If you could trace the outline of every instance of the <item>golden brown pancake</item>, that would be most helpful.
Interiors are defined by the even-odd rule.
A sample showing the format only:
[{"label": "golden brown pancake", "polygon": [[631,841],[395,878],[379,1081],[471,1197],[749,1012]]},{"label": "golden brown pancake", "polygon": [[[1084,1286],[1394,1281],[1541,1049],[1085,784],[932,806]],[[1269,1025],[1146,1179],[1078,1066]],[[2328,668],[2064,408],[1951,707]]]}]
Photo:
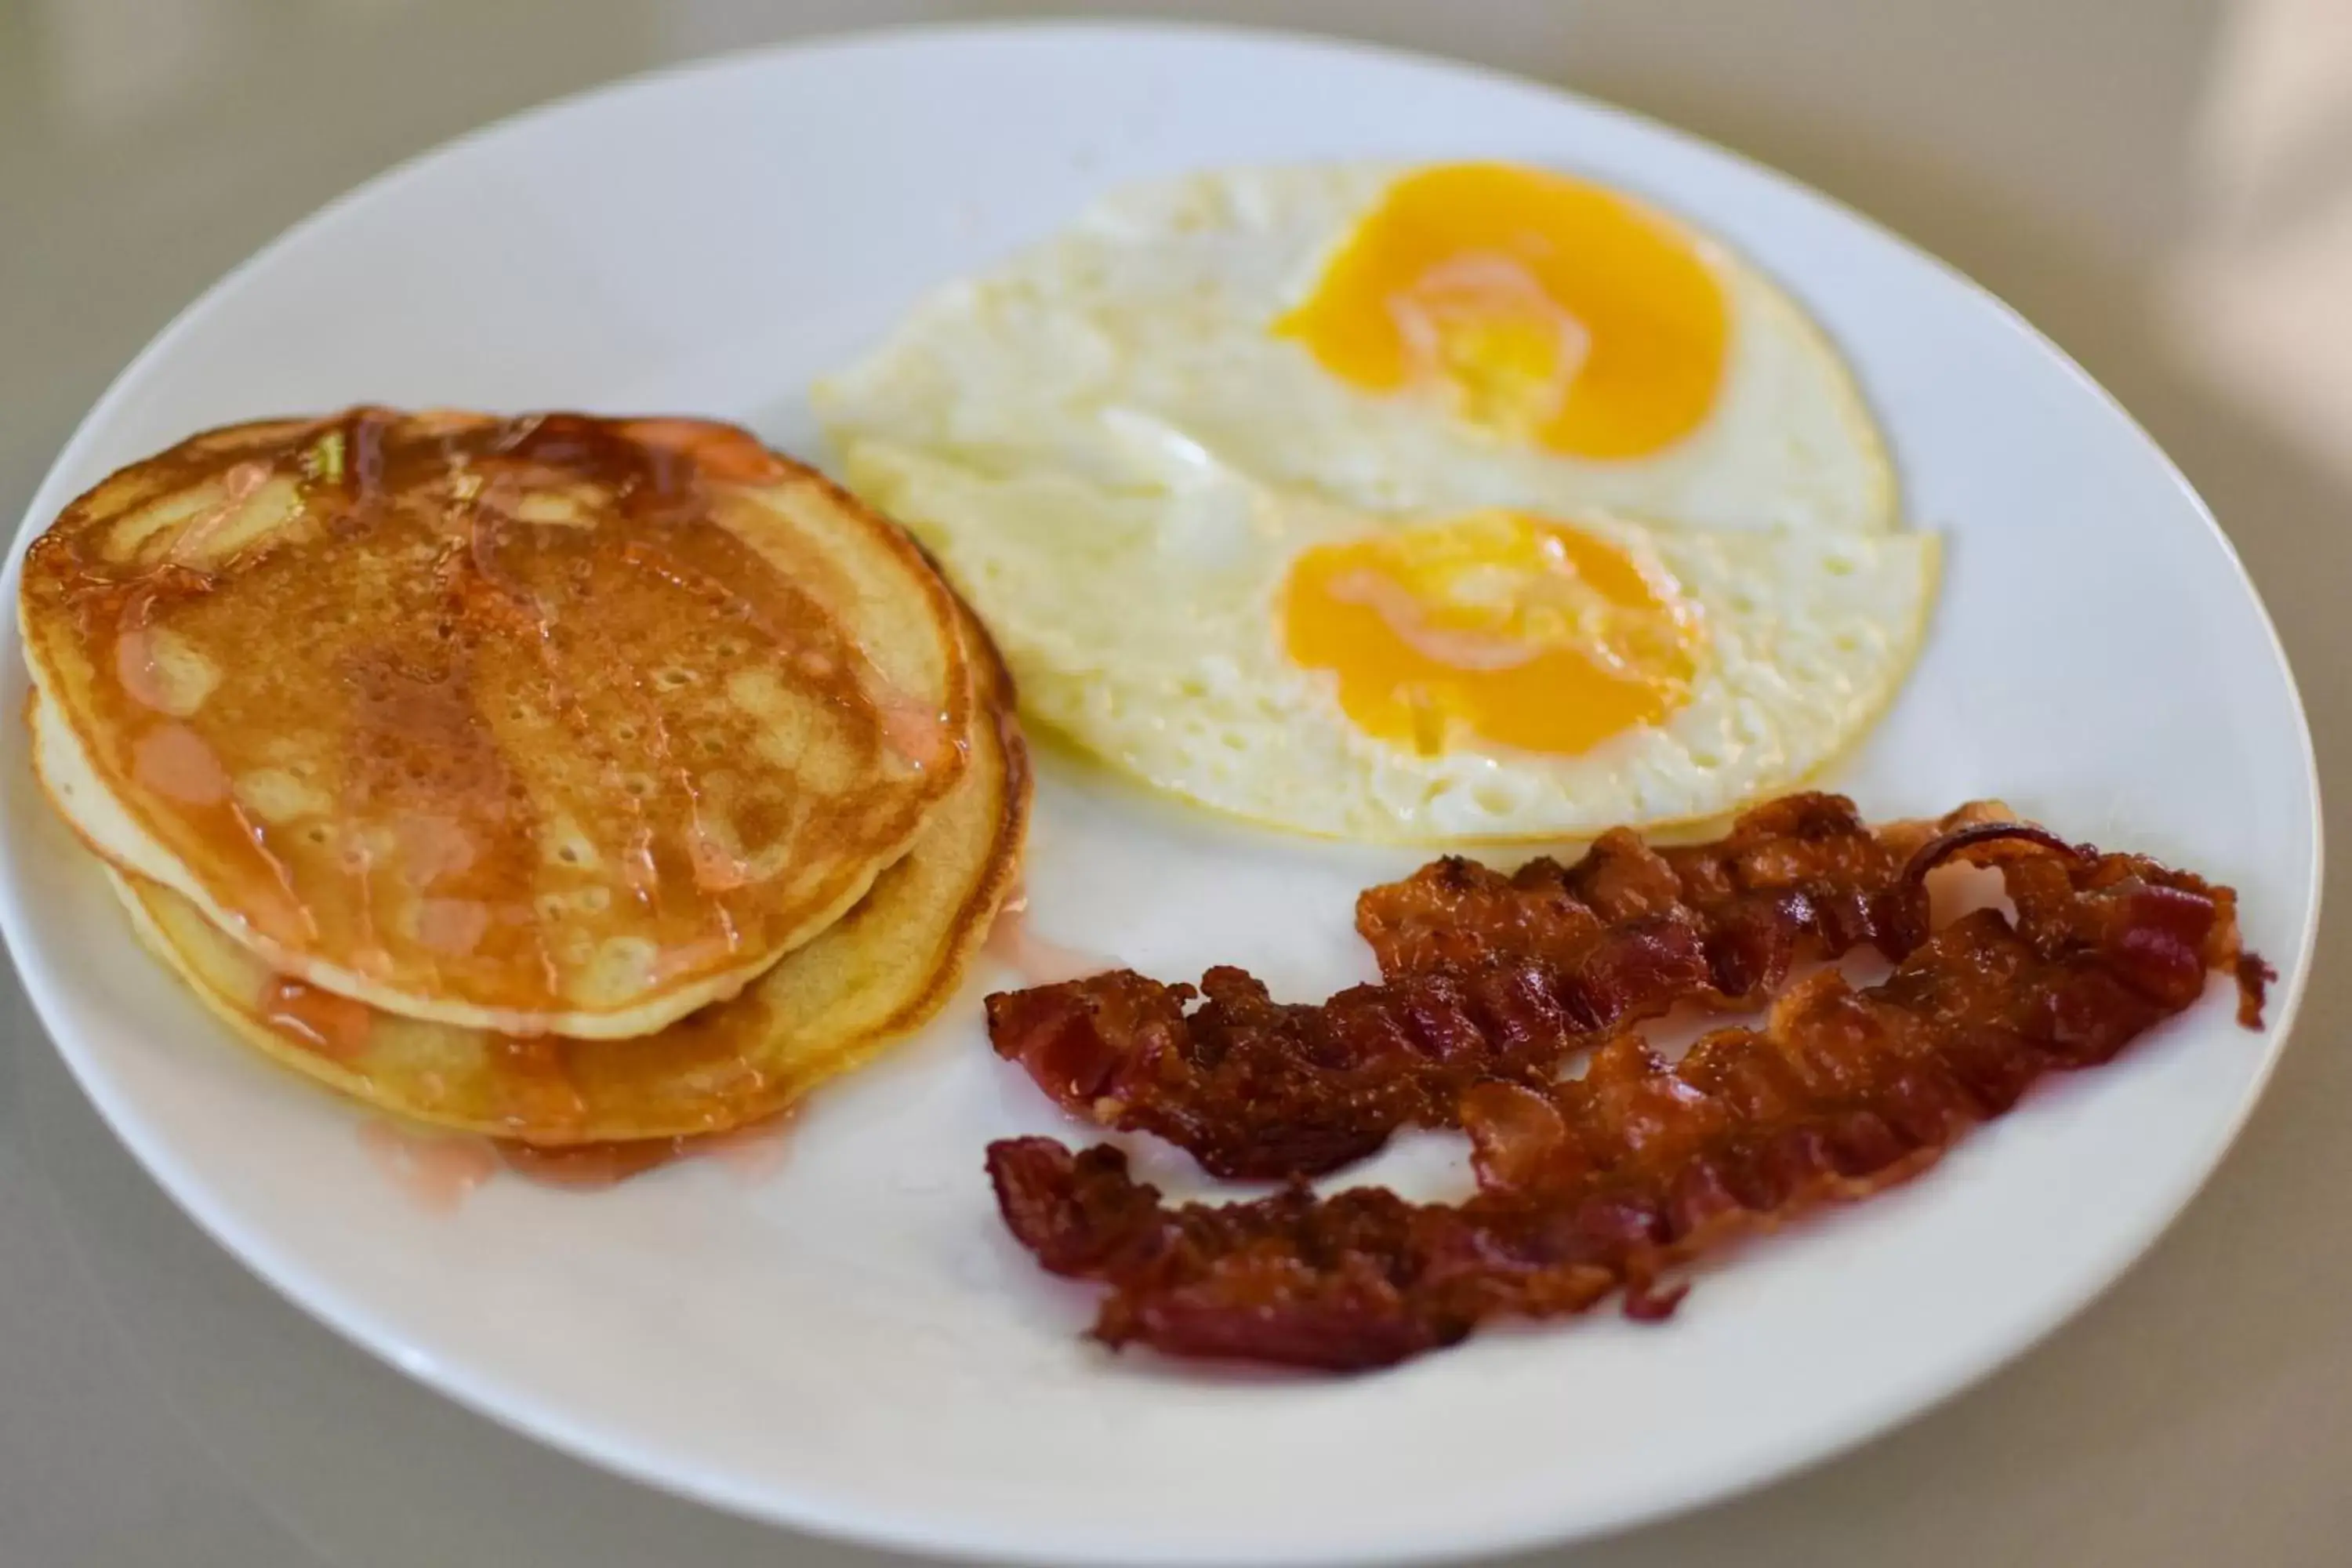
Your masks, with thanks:
[{"label": "golden brown pancake", "polygon": [[412,1119],[550,1148],[724,1131],[760,1121],[792,1105],[824,1079],[856,1066],[929,1019],[954,992],[1014,879],[1026,825],[1030,773],[1009,700],[988,700],[972,727],[971,763],[902,860],[885,871],[849,915],[776,964],[737,998],[711,1005],[650,1036],[627,1040],[522,1039],[387,1014],[274,973],[210,925],[190,901],[150,881],[112,873],[143,939],[244,1039],[273,1059],[373,1107]]},{"label": "golden brown pancake", "polygon": [[30,549],[18,607],[40,703],[39,765],[74,826],[117,865],[172,889],[271,969],[394,1013],[515,1035],[641,1036],[728,994],[835,921],[906,848],[963,772],[972,693],[951,595],[898,530],[817,476],[722,424],[553,415],[520,419],[361,409],[329,419],[246,425],[206,434],[119,473],[76,501]]}]

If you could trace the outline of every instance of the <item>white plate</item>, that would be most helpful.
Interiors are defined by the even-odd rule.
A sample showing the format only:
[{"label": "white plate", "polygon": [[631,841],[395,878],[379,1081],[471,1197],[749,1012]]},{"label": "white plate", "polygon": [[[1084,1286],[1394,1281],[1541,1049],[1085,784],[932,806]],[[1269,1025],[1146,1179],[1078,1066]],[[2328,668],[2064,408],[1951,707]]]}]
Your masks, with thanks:
[{"label": "white plate", "polygon": [[[602,91],[470,138],[339,202],[218,285],[135,362],[79,430],[34,502],[26,536],[103,472],[207,425],[354,402],[698,411],[746,420],[788,450],[813,445],[803,386],[876,336],[921,289],[1053,226],[1112,182],[1206,165],[1338,155],[1502,155],[1584,167],[1696,216],[1790,284],[1846,348],[1892,433],[1913,516],[1948,536],[1949,569],[1930,646],[1899,707],[1837,780],[1876,816],[1920,812],[1996,793],[2075,835],[2162,854],[2242,888],[2250,938],[2283,968],[2267,1038],[2235,1030],[2218,994],[2111,1069],[2051,1087],[1909,1189],[1747,1250],[1660,1329],[1613,1318],[1497,1333],[1388,1373],[1341,1382],[1208,1376],[1109,1356],[1079,1340],[1085,1293],[1045,1281],[1000,1231],[980,1169],[988,1139],[1060,1124],[1026,1081],[985,1049],[973,989],[924,1040],[819,1101],[765,1184],[683,1165],[593,1197],[496,1182],[447,1219],[424,1215],[379,1177],[344,1107],[247,1058],[139,954],[100,880],[16,765],[5,769],[5,927],[40,1015],[106,1119],[199,1223],[290,1297],[369,1349],[468,1405],[586,1458],[727,1508],[880,1542],[1030,1559],[1367,1563],[1586,1534],[1685,1507],[1790,1470],[1882,1429],[2017,1353],[2118,1275],[2189,1198],[2225,1149],[2267,1074],[2304,986],[2320,858],[2313,756],[2289,672],[2251,587],[2197,498],[2138,429],[2079,371],[1994,301],[1885,234],[1786,181],[1671,132],[1528,84],[1356,47],[1205,31],[1064,26],[882,37],[727,60]],[[1240,960],[1297,994],[1359,976],[1349,900],[1395,859],[1267,837],[1048,776],[1031,876],[1040,928],[1171,976]],[[14,707],[23,678],[12,645],[0,704]]]}]

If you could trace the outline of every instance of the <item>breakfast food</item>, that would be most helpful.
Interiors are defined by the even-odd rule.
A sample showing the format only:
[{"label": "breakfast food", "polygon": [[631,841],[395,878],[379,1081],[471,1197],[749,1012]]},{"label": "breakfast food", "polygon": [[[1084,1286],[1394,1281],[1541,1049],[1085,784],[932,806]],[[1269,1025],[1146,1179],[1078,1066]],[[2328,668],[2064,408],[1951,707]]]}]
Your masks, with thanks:
[{"label": "breakfast food", "polygon": [[1850,746],[1893,697],[1920,643],[1937,578],[1937,540],[1921,534],[1678,532],[1597,513],[1567,521],[1504,510],[1432,518],[1379,518],[1228,479],[1232,497],[1115,491],[1059,472],[985,473],[947,458],[867,444],[851,447],[846,476],[855,489],[919,533],[1003,643],[1032,716],[1150,784],[1251,820],[1340,837],[1416,842],[1591,836],[1621,820],[1649,824],[1716,816],[1814,772]]},{"label": "breakfast food", "polygon": [[1487,163],[1411,167],[1359,163],[1210,172],[1113,193],[1050,240],[922,300],[877,350],[817,388],[818,413],[845,453],[867,441],[953,456],[988,473],[1064,468],[1119,488],[1183,491],[1204,467],[1221,466],[1367,510],[1446,513],[1505,506],[1559,515],[1609,509],[1698,529],[1879,532],[1895,526],[1895,491],[1884,444],[1838,353],[1787,293],[1730,248],[1627,195],[1554,171]]},{"label": "breakfast food", "polygon": [[[594,1186],[760,1129],[939,1013],[1015,894],[1032,782],[1013,698],[1100,756],[1168,791],[1247,819],[1364,841],[1592,838],[1589,853],[1499,871],[1454,855],[1361,894],[1356,921],[1381,977],[1315,1004],[1288,1004],[1239,966],[1171,984],[1010,936],[1057,972],[983,1004],[992,1045],[1076,1119],[1177,1145],[1213,1176],[1285,1184],[1248,1202],[1169,1205],[1117,1148],[1002,1138],[986,1160],[1003,1225],[1046,1271],[1104,1288],[1096,1336],[1173,1354],[1351,1371],[1451,1345],[1490,1319],[1576,1314],[1617,1291],[1637,1319],[1675,1309],[1670,1271],[1738,1237],[1915,1175],[2049,1072],[2102,1065],[2229,973],[2254,1028],[2270,971],[2241,943],[2234,892],[2145,858],[2069,844],[1993,803],[1873,827],[1840,795],[1784,791],[1853,746],[1896,692],[1924,637],[1939,568],[1936,537],[1900,529],[1886,452],[1843,363],[1791,300],[1743,258],[1629,195],[1550,171],[1468,163],[1209,174],[1113,198],[1061,237],[925,303],[879,351],[816,392],[849,490],[704,420],[354,411],[215,429],[123,470],[77,500],[29,550],[20,595],[34,769],[157,959],[257,1054],[388,1117],[363,1134],[391,1170],[455,1155],[463,1187],[506,1162],[541,1180]],[[1453,1203],[1308,1187],[1412,1127],[1465,1134],[1476,1194]],[[1998,876],[2010,904],[1937,921],[1927,879],[1956,864]],[[1680,1008],[1722,1023],[1672,1063],[1641,1030]],[[1738,813],[1712,842],[1654,846],[1639,829]]]},{"label": "breakfast food", "polygon": [[2044,1074],[2103,1065],[2151,1027],[2199,1001],[2214,970],[2237,981],[2242,1024],[2258,1027],[2266,966],[2241,945],[2231,892],[2135,855],[2103,854],[2021,824],[1977,821],[1932,837],[1905,865],[1906,885],[1954,858],[1997,865],[2017,915],[1979,909],[1918,940],[1883,983],[1858,989],[1829,969],[1788,987],[1761,1027],[1712,1031],[1671,1067],[1636,1032],[1602,1031],[1580,1079],[1484,1079],[1464,1088],[1453,1112],[1472,1138],[1478,1194],[1460,1204],[1411,1204],[1378,1188],[1319,1196],[1298,1184],[1270,1198],[1221,1206],[1166,1205],[1110,1147],[1076,1154],[1050,1138],[1021,1138],[992,1145],[989,1165],[1005,1224],[1047,1270],[1109,1286],[1094,1333],[1110,1344],[1142,1343],[1174,1356],[1241,1359],[1339,1371],[1385,1365],[1458,1341],[1488,1318],[1577,1314],[1622,1288],[1628,1315],[1654,1320],[1672,1312],[1685,1288],[1663,1283],[1664,1270],[1821,1205],[1864,1198],[1925,1169],[1974,1126],[2005,1112]]},{"label": "breakfast food", "polygon": [[1920,646],[1938,574],[1935,536],[1897,531],[1885,452],[1842,364],[1788,298],[1723,247],[1622,195],[1555,173],[1481,163],[1409,171],[1351,166],[1213,174],[1115,196],[1060,237],[920,305],[882,347],[814,393],[849,486],[916,531],[1003,641],[1032,715],[1154,786],[1253,820],[1335,837],[1418,842],[1593,836],[1610,824],[1706,820],[1800,782],[1851,747],[1893,698]]},{"label": "breakfast food", "polygon": [[268,966],[329,992],[403,1016],[520,1035],[637,1037],[729,994],[835,921],[908,847],[961,773],[972,699],[952,597],[903,535],[832,486],[729,426],[688,421],[357,411],[331,418],[245,425],[201,436],[120,472],[78,500],[31,547],[19,601],[45,769],[60,809],[109,860],[181,896]]},{"label": "breakfast food", "polygon": [[413,1121],[480,1133],[536,1149],[705,1136],[761,1122],[928,1021],[954,992],[1016,873],[1027,818],[1028,771],[1022,738],[990,683],[971,732],[971,765],[926,824],[913,847],[846,915],[761,974],[736,997],[712,1004],[649,1035],[620,1040],[509,1036],[385,1013],[278,973],[208,923],[192,902],[153,882],[116,871],[112,879],[145,943],[241,1038],[272,1059],[362,1102]]},{"label": "breakfast food", "polygon": [[893,526],[733,427],[686,421],[358,411],[330,419],[248,425],[199,437],[100,485],[33,545],[20,609],[37,679],[26,709],[36,776],[106,869],[145,945],[243,1040],[272,1060],[408,1123],[490,1136],[530,1173],[568,1182],[635,1173],[690,1142],[762,1123],[929,1019],[953,992],[1018,873],[1031,782],[1008,678],[988,637]]},{"label": "breakfast food", "polygon": [[1998,804],[1974,803],[1941,819],[1869,827],[1843,797],[1805,794],[1746,813],[1720,840],[1654,848],[1627,829],[1609,832],[1572,866],[1539,857],[1508,876],[1455,856],[1360,897],[1357,922],[1384,976],[1315,1005],[1278,1004],[1244,970],[1213,968],[1195,989],[1120,971],[988,997],[991,1041],[1069,1112],[1118,1130],[1150,1132],[1184,1149],[1213,1174],[1234,1179],[1318,1175],[1373,1152],[1402,1126],[1454,1127],[1462,1094],[1478,1082],[1548,1083],[1569,1058],[1620,1030],[1685,1004],[1728,1013],[1762,1007],[1796,967],[1872,947],[1891,961],[1912,952],[1928,931],[1927,893],[1911,861],[1939,835],[2010,816]]}]

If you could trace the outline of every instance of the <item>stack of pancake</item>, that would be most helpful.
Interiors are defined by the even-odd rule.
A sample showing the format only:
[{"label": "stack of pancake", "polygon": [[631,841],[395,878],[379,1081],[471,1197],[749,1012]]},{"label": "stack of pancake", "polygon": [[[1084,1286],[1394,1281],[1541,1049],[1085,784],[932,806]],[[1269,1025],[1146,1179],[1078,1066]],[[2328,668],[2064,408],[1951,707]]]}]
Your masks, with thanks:
[{"label": "stack of pancake", "polygon": [[1008,687],[986,637],[918,550],[887,521],[734,427],[692,421],[359,411],[326,419],[252,424],[205,434],[114,475],[70,506],[27,554],[19,610],[36,689],[26,716],[47,795],[107,868],[144,942],[244,1039],[271,1058],[384,1111],[548,1149],[721,1132],[768,1118],[927,1020],[952,992],[1016,873],[1029,781]]}]

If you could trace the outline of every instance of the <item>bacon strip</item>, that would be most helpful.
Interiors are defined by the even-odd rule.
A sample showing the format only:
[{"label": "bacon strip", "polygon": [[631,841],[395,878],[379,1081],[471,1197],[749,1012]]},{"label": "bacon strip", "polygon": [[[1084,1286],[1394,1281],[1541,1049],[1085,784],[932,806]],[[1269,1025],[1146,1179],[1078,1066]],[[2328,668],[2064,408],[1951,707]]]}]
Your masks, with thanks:
[{"label": "bacon strip", "polygon": [[2139,858],[2073,849],[2033,828],[1963,827],[1909,855],[1903,876],[1914,884],[1946,857],[1990,858],[2000,864],[2018,919],[1987,909],[1963,918],[1912,950],[1884,983],[1858,991],[1826,971],[1788,990],[1761,1027],[1716,1030],[1671,1068],[1632,1032],[1614,1035],[1575,1081],[1485,1080],[1467,1089],[1458,1108],[1482,1190],[1461,1205],[1413,1205],[1375,1188],[1318,1197],[1301,1184],[1252,1204],[1169,1206],[1108,1147],[1075,1154],[1049,1138],[1001,1141],[988,1151],[1004,1222],[1049,1271],[1109,1285],[1094,1332],[1113,1346],[1139,1342],[1180,1357],[1234,1358],[1334,1371],[1377,1367],[1456,1342],[1488,1317],[1572,1315],[1622,1287],[1629,1316],[1664,1317],[1682,1294],[1659,1283],[1669,1268],[1826,1203],[1862,1199],[1927,1168],[1973,1126],[2004,1112],[2045,1073],[2096,1066],[2202,994],[2210,970],[2239,979],[2242,1021],[2257,1027],[2265,965],[2241,949],[2232,893]]},{"label": "bacon strip", "polygon": [[1359,899],[1357,923],[1386,976],[1483,968],[1499,960],[1528,960],[1570,971],[1623,931],[1653,923],[1690,930],[1703,943],[1712,988],[1729,1005],[1748,1005],[1777,984],[1806,942],[1839,953],[1870,944],[1898,959],[1926,936],[1924,911],[1910,900],[1904,874],[1911,856],[1937,835],[2013,816],[1996,802],[1969,803],[1938,822],[1899,822],[1872,829],[1845,797],[1811,792],[1774,799],[1738,816],[1727,837],[1706,844],[1653,847],[1630,828],[1611,830],[1572,866],[1542,857],[1507,875],[1456,856],[1436,861],[1404,880],[1369,889]]},{"label": "bacon strip", "polygon": [[[1261,984],[1235,968],[1211,969],[1196,989],[1120,972],[986,998],[991,1041],[1068,1110],[1110,1128],[1150,1132],[1179,1144],[1218,1176],[1270,1178],[1324,1173],[1375,1152],[1401,1126],[1450,1126],[1463,1089],[1488,1077],[1539,1083],[1614,1029],[1685,1003],[1751,1011],[1798,965],[1873,945],[1893,961],[1927,937],[1927,900],[1909,864],[1930,839],[2008,816],[1995,804],[1969,805],[1940,821],[1868,828],[1844,797],[1801,794],[1759,806],[1716,843],[1654,849],[1630,830],[1613,830],[1572,867],[1540,858],[1508,876],[1454,857],[1360,897],[1357,920],[1387,979],[1340,993],[1318,1006],[1276,1004]],[[1999,854],[1972,841],[1954,852]]]}]

